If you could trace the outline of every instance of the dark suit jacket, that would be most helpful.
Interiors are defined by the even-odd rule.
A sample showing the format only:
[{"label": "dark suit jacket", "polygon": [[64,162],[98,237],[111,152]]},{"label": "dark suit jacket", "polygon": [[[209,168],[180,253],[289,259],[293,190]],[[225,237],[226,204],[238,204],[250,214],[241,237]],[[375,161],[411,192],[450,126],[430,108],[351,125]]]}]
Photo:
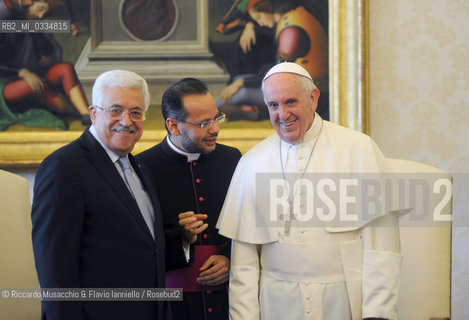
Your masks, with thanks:
[{"label": "dark suit jacket", "polygon": [[[155,241],[152,237],[136,203],[114,165],[103,148],[87,129],[80,138],[54,152],[44,160],[38,169],[35,180],[32,214],[33,230],[32,234],[35,260],[40,284],[42,288],[152,288],[165,286],[165,263],[164,259],[165,241],[159,204],[149,173],[129,154],[130,161],[152,200],[155,213]],[[56,319],[60,320],[87,319],[111,320],[118,319],[165,319],[167,303],[161,302],[100,302],[43,302],[42,309],[43,319]]]}]

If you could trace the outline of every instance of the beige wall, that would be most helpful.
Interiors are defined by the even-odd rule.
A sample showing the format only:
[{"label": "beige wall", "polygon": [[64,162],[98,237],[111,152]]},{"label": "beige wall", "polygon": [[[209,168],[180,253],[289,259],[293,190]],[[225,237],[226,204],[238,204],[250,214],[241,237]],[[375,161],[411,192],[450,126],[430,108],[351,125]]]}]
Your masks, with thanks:
[{"label": "beige wall", "polygon": [[[371,135],[388,157],[402,158],[426,163],[451,172],[455,177],[469,172],[469,0],[370,0],[370,43]],[[460,320],[469,319],[469,226],[467,215],[469,217],[469,192],[455,188],[453,231],[452,290],[452,319]]]}]

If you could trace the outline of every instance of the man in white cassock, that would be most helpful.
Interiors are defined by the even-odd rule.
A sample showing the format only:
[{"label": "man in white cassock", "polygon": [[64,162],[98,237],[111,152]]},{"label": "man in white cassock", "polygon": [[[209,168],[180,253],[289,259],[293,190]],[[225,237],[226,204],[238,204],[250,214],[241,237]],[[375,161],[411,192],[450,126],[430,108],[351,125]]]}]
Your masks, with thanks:
[{"label": "man in white cassock", "polygon": [[[267,138],[248,151],[241,159],[234,174],[217,226],[220,234],[233,239],[229,288],[230,320],[267,319],[315,319],[319,320],[396,319],[400,268],[401,262],[399,234],[397,217],[388,205],[377,206],[372,214],[363,206],[354,206],[348,195],[334,196],[339,191],[347,190],[356,185],[352,183],[343,189],[336,180],[338,174],[355,174],[392,172],[385,157],[369,136],[323,120],[315,111],[320,93],[307,71],[296,63],[283,62],[273,67],[263,79],[263,93],[276,134]],[[316,175],[323,175],[315,187],[323,191],[321,205],[304,208],[312,189],[293,182],[300,180],[314,184]],[[284,201],[276,201],[273,195],[279,188],[284,192],[278,196]],[[347,206],[352,208],[348,215],[338,212]],[[312,216],[307,210],[312,210],[316,219],[303,219]],[[347,183],[353,180],[341,179]]]}]

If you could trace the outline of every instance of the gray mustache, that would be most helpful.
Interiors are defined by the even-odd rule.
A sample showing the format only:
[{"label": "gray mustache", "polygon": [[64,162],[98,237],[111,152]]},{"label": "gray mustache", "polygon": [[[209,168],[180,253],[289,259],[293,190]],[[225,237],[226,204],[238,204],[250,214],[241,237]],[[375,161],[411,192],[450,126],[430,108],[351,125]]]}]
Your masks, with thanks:
[{"label": "gray mustache", "polygon": [[134,133],[136,132],[136,128],[132,127],[128,127],[120,125],[116,127],[114,127],[113,126],[112,131],[121,132],[125,132]]}]

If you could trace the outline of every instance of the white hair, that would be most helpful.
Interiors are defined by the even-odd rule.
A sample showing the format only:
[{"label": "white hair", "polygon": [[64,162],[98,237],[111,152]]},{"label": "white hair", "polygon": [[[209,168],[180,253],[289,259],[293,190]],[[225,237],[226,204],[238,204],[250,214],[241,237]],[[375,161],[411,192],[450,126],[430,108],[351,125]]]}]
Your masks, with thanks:
[{"label": "white hair", "polygon": [[104,97],[103,96],[104,88],[112,88],[116,87],[129,88],[134,88],[141,89],[144,97],[145,111],[147,111],[149,107],[150,103],[150,96],[147,83],[142,77],[134,72],[130,71],[122,70],[111,70],[103,73],[98,76],[94,83],[92,90],[92,104],[97,106],[101,106]]},{"label": "white hair", "polygon": [[[296,73],[292,73],[298,76],[301,83],[302,87],[309,96],[313,91],[313,90],[318,89],[316,85],[314,83],[312,79],[306,77]],[[264,95],[265,80],[266,80],[265,78],[262,82],[261,88]],[[265,95],[264,97],[264,101],[267,106],[267,102],[265,99]]]}]

